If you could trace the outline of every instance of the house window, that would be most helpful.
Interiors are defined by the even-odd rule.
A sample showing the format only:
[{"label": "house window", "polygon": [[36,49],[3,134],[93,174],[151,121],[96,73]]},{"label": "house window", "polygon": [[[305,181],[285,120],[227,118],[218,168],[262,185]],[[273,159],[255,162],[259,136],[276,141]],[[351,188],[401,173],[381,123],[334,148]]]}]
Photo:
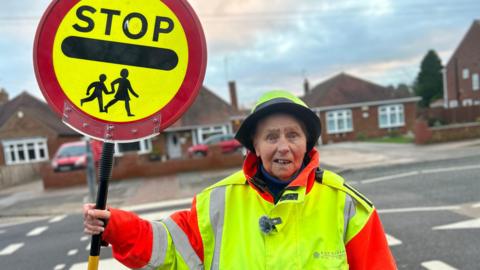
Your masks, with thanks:
[{"label": "house window", "polygon": [[22,164],[46,161],[49,159],[48,155],[47,142],[47,138],[26,138],[28,139],[15,140],[11,140],[3,141],[2,143],[4,151],[5,162],[7,165]]},{"label": "house window", "polygon": [[449,102],[449,108],[453,108],[458,107],[458,101],[456,100],[452,100],[450,101]]},{"label": "house window", "polygon": [[398,104],[394,105],[380,106],[378,110],[379,110],[379,127],[382,128],[387,128],[404,126],[405,122],[404,121],[404,106],[401,104]]},{"label": "house window", "polygon": [[463,79],[468,79],[469,77],[469,69],[465,68],[463,70]]},{"label": "house window", "polygon": [[472,106],[473,102],[472,99],[465,99],[462,101],[462,105],[465,106]]},{"label": "house window", "polygon": [[472,75],[472,85],[473,91],[476,91],[480,89],[479,75],[480,74],[476,73]]},{"label": "house window", "polygon": [[151,139],[144,139],[139,141],[127,143],[115,143],[115,154],[116,156],[120,156],[128,152],[135,152],[138,154],[143,154],[150,153],[152,150],[152,144]]},{"label": "house window", "polygon": [[340,110],[336,111],[333,111],[327,112],[327,133],[330,134],[340,133],[353,131],[352,118],[352,114],[351,110]]},{"label": "house window", "polygon": [[228,133],[227,130],[228,130],[226,125],[222,125],[224,126],[214,126],[204,127],[199,129],[199,143],[203,143],[206,139],[214,135],[222,134],[226,134]]}]

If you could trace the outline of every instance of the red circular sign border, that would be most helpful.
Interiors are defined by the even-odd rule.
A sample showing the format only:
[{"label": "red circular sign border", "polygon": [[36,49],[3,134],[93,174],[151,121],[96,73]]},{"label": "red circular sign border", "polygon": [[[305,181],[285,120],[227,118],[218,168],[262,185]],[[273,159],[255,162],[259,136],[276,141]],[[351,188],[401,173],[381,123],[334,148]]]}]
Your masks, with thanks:
[{"label": "red circular sign border", "polygon": [[[129,122],[120,122],[106,121],[87,114],[77,108],[77,111],[94,124],[125,126],[133,124],[140,127],[133,137],[123,134],[124,138],[117,141],[129,141],[149,137],[153,134],[153,128],[142,129],[140,124],[153,122],[160,115],[160,130],[164,130],[178,119],[192,104],[201,88],[206,69],[207,55],[205,36],[199,20],[192,8],[185,0],[165,0],[160,1],[169,7],[175,14],[182,25],[187,39],[189,56],[189,60],[185,77],[178,91],[172,100],[160,110],[148,117]],[[58,115],[62,115],[65,102],[68,98],[64,93],[55,75],[52,56],[54,39],[61,22],[65,16],[80,0],[63,1],[57,0],[51,3],[44,14],[37,29],[34,43],[33,58],[35,74],[40,88],[48,103]],[[92,136],[85,131],[83,126],[73,127],[80,132]]]}]

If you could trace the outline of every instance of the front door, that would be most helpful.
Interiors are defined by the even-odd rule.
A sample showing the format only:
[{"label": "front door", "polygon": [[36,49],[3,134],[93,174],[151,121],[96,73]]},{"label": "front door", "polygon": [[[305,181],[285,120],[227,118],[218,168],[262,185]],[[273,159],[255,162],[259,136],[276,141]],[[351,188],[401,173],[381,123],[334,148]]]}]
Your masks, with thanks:
[{"label": "front door", "polygon": [[182,154],[180,139],[177,133],[167,133],[167,146],[168,154],[170,159],[174,159],[181,158]]}]

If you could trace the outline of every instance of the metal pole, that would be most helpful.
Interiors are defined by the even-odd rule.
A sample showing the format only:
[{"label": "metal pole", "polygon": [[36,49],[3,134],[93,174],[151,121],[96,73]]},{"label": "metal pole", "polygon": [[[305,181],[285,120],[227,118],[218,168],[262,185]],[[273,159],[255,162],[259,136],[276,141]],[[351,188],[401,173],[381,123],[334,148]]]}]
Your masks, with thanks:
[{"label": "metal pole", "polygon": [[[105,210],[108,193],[108,186],[111,175],[113,160],[114,148],[114,144],[105,142],[103,145],[102,157],[101,160],[99,176],[99,186],[97,195],[96,206],[95,208],[98,209]],[[101,243],[101,238],[102,234],[92,235],[90,254],[88,262],[88,270],[97,270],[98,268],[99,259]]]},{"label": "metal pole", "polygon": [[95,166],[91,147],[90,142],[92,141],[88,140],[86,142],[86,152],[87,160],[86,162],[87,166],[86,170],[87,178],[87,182],[89,190],[89,202],[94,202],[95,198],[96,191],[95,188],[96,183],[95,170]]}]

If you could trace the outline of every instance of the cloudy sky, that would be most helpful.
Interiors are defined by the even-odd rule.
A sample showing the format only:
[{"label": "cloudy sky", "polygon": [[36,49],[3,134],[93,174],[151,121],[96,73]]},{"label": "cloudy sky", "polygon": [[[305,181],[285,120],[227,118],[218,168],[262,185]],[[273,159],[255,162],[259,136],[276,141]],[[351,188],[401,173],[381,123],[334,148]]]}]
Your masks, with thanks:
[{"label": "cloudy sky", "polygon": [[[199,15],[206,35],[209,57],[204,85],[228,101],[227,81],[234,79],[237,83],[239,102],[244,106],[250,106],[261,93],[272,89],[283,88],[301,95],[303,79],[307,77],[312,86],[341,72],[345,72],[383,85],[410,84],[415,79],[420,61],[429,49],[436,49],[445,64],[474,20],[480,18],[480,1],[474,0],[301,0],[190,0],[191,4]],[[12,97],[25,90],[41,98],[41,93],[36,83],[32,62],[33,41],[37,25],[50,0],[30,0],[14,1],[0,0],[0,86],[6,89]]]}]

